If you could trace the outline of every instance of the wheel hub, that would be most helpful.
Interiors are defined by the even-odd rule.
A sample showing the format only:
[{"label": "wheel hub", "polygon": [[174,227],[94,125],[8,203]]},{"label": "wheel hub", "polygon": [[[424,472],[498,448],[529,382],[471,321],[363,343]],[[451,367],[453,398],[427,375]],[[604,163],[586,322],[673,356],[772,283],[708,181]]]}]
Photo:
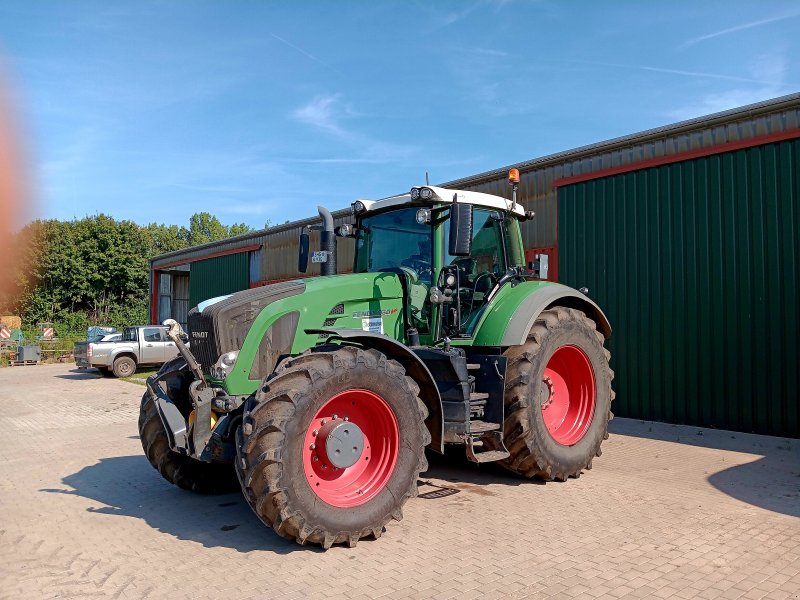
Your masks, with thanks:
[{"label": "wheel hub", "polygon": [[344,469],[352,466],[358,462],[364,450],[364,435],[361,429],[355,423],[341,420],[332,420],[323,426],[319,433],[317,447],[325,453],[327,459],[334,467]]}]

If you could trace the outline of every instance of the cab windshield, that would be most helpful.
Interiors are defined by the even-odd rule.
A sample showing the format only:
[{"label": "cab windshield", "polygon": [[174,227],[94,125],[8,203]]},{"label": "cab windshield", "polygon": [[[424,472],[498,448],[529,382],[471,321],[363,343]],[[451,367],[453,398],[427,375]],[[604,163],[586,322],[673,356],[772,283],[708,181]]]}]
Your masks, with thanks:
[{"label": "cab windshield", "polygon": [[427,223],[417,223],[416,216],[420,206],[395,210],[364,218],[361,222],[356,239],[356,253],[354,271],[358,273],[397,269],[410,270],[412,277],[421,283],[431,285],[432,269],[432,226]]}]

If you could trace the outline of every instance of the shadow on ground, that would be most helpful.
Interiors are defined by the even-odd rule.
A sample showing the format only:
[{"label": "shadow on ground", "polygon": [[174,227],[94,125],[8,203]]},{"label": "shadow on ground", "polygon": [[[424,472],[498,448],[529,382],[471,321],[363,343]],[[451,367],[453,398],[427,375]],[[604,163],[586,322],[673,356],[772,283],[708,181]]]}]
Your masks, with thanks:
[{"label": "shadow on ground", "polygon": [[56,378],[71,380],[83,380],[100,379],[104,378],[100,372],[95,370],[89,370],[73,369],[68,373],[55,375]]},{"label": "shadow on ground", "polygon": [[[228,547],[243,552],[258,550],[285,554],[296,551],[322,551],[316,546],[301,547],[293,541],[285,540],[261,523],[247,505],[239,493],[211,496],[203,496],[184,491],[167,483],[153,469],[143,455],[103,458],[99,462],[61,479],[67,489],[43,489],[42,492],[81,496],[104,506],[87,508],[91,512],[104,515],[132,517],[144,520],[154,529],[182,540],[188,540],[200,543],[207,547]],[[430,456],[430,468],[420,479],[420,493],[442,489],[453,488],[461,492],[492,496],[495,492],[486,489],[487,484],[522,485],[538,483],[520,479],[495,469],[478,468],[457,456],[451,457]],[[437,501],[435,496],[426,501]]]},{"label": "shadow on ground", "polygon": [[756,455],[760,458],[708,475],[708,482],[722,492],[745,503],[772,511],[800,518],[800,440],[749,434],[737,432],[616,418],[610,425],[610,433],[685,444],[705,448]]}]

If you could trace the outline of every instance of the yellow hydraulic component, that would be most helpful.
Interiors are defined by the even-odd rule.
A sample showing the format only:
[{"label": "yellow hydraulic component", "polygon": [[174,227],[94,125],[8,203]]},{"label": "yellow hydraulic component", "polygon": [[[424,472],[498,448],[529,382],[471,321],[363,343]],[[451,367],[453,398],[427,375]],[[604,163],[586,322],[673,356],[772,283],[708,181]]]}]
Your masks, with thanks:
[{"label": "yellow hydraulic component", "polygon": [[[218,418],[216,414],[212,410],[211,415],[211,429],[213,430],[217,422]],[[196,411],[192,410],[189,416],[189,428],[193,425],[196,415]]]}]

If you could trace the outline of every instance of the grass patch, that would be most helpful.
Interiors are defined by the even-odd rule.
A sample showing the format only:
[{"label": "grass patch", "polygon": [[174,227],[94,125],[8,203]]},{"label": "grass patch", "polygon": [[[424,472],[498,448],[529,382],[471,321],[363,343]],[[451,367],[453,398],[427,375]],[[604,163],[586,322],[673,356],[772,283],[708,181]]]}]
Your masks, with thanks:
[{"label": "grass patch", "polygon": [[143,386],[146,385],[146,379],[151,375],[157,373],[160,367],[145,367],[141,368],[138,368],[136,372],[130,377],[124,378],[119,379],[125,381]]}]

